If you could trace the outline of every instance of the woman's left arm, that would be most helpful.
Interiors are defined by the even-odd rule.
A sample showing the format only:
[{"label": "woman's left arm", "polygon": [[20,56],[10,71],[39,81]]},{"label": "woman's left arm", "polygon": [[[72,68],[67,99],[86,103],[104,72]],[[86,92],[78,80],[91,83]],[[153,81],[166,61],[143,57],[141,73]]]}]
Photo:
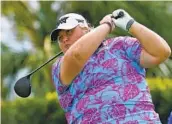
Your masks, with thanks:
[{"label": "woman's left arm", "polygon": [[[135,21],[134,20],[126,11],[122,9],[117,9],[119,10],[116,10],[112,13],[113,17],[112,19],[115,25],[119,27],[124,30],[129,31],[132,35],[138,39],[143,48],[142,52],[141,50],[140,63],[141,65],[146,68],[152,67],[161,63],[167,59],[170,55],[171,54],[171,50],[166,41],[161,37],[157,34],[141,24]],[[118,17],[119,18],[114,18],[114,17]]]},{"label": "woman's left arm", "polygon": [[137,22],[134,22],[131,26],[129,30],[130,33],[139,40],[143,48],[142,52],[141,53],[140,59],[140,63],[143,67],[148,68],[155,66],[161,63],[167,59],[170,55],[171,54],[171,50],[169,46],[165,40],[160,36],[146,27],[141,24]]}]

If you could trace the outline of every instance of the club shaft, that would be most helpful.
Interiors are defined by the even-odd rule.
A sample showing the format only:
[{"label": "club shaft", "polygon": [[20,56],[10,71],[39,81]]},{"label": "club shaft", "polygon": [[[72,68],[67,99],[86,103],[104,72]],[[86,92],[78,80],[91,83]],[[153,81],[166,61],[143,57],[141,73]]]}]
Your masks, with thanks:
[{"label": "club shaft", "polygon": [[27,75],[31,75],[37,71],[48,63],[63,53],[61,52],[59,52],[59,53],[55,55],[55,56],[51,58],[46,62],[34,70],[29,74]]}]

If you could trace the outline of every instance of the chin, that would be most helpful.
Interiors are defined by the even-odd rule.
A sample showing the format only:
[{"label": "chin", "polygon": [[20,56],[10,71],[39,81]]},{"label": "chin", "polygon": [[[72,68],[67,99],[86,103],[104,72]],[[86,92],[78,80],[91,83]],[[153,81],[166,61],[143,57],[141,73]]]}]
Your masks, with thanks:
[{"label": "chin", "polygon": [[65,53],[69,50],[67,49],[63,50],[62,49],[63,53]]}]

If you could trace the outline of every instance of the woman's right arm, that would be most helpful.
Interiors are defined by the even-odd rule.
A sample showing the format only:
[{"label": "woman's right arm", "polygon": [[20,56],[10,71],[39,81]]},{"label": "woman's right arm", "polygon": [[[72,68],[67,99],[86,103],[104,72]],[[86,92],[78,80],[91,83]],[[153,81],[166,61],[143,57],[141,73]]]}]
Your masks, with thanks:
[{"label": "woman's right arm", "polygon": [[96,50],[107,35],[110,31],[110,26],[107,24],[106,23],[102,24],[104,22],[107,22],[107,18],[110,20],[111,19],[109,15],[109,18],[107,17],[101,21],[101,25],[96,28],[92,30],[88,33],[83,36],[71,46],[65,54],[61,62],[60,71],[60,79],[62,84],[68,86],[72,81],[80,72],[83,68],[85,64],[87,61]]}]

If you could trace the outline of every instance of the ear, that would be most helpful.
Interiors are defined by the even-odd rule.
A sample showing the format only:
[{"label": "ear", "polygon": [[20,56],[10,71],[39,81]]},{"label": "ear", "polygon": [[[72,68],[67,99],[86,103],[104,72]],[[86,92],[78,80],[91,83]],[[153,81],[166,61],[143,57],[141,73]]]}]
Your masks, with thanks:
[{"label": "ear", "polygon": [[90,28],[83,28],[83,31],[85,34],[91,31]]}]

